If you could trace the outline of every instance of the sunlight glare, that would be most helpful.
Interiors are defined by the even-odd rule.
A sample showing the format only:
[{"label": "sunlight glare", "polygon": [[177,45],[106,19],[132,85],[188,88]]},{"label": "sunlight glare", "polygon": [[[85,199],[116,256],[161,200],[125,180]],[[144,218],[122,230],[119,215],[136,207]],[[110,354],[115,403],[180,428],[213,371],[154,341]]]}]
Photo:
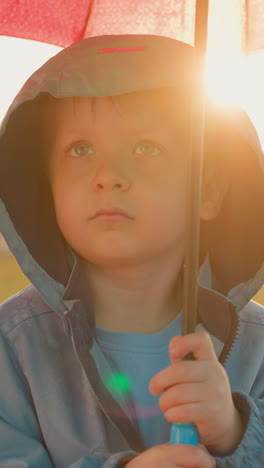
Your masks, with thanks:
[{"label": "sunlight glare", "polygon": [[220,105],[225,106],[234,106],[239,105],[248,113],[259,135],[262,147],[264,149],[264,94],[263,90],[264,76],[264,53],[258,53],[248,56],[244,56],[237,51],[228,49],[219,51],[213,50],[207,53],[206,67],[205,72],[205,84],[207,94]]},{"label": "sunlight glare", "polygon": [[234,105],[240,102],[245,88],[245,78],[243,75],[244,63],[244,59],[241,55],[234,53],[227,53],[223,51],[220,54],[213,51],[209,54],[208,52],[206,62],[205,79],[207,91],[211,98],[217,100],[220,104],[227,105]]}]

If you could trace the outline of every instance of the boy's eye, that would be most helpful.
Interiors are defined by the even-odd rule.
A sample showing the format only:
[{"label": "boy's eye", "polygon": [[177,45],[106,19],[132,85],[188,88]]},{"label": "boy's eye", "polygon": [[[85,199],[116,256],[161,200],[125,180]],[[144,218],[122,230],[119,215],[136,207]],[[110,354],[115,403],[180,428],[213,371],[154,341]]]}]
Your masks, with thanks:
[{"label": "boy's eye", "polygon": [[[161,151],[158,145],[151,141],[147,140],[142,140],[136,147],[136,154],[144,155],[149,156],[159,156],[161,152]],[[93,151],[91,147],[88,143],[84,142],[78,142],[73,144],[68,148],[66,152],[71,156],[77,158],[93,154]]]},{"label": "boy's eye", "polygon": [[147,155],[156,156],[160,155],[161,152],[159,146],[153,142],[145,140],[139,143],[137,147],[138,148],[140,148],[140,152],[136,151],[136,154],[140,154]]},{"label": "boy's eye", "polygon": [[93,152],[89,144],[84,142],[81,142],[73,144],[69,150],[69,154],[74,157],[78,158],[79,157],[85,156],[93,153]]}]

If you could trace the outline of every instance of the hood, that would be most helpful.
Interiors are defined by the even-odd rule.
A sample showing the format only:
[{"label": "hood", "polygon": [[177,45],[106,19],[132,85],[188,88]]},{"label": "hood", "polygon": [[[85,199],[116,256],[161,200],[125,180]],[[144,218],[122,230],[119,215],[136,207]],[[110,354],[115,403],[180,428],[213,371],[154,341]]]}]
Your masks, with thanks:
[{"label": "hood", "polygon": [[[188,92],[197,84],[194,62],[193,47],[169,38],[147,35],[95,36],[78,41],[60,52],[48,61],[30,77],[14,100],[2,123],[0,133],[0,230],[24,273],[39,291],[49,306],[59,314],[63,314],[66,298],[74,300],[81,291],[72,291],[73,285],[81,283],[78,258],[66,243],[58,228],[52,198],[43,167],[41,155],[41,108],[48,94],[56,98],[75,96],[108,96],[164,87],[174,87]],[[228,154],[226,158],[231,177],[231,182],[220,212],[214,221],[201,224],[201,265],[198,284],[203,288],[224,296],[240,311],[264,284],[264,219],[262,215],[264,203],[264,159],[255,129],[245,113],[239,109],[227,111],[208,102],[205,135],[205,148],[215,131],[219,141],[228,142]]]}]

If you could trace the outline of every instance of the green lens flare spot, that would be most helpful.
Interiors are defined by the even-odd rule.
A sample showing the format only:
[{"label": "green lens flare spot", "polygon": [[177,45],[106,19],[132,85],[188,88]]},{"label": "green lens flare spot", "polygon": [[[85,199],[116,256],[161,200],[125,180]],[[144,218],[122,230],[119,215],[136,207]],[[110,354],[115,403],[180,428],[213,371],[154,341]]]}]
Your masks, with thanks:
[{"label": "green lens flare spot", "polygon": [[109,375],[104,378],[104,383],[110,393],[115,396],[121,395],[122,396],[126,395],[130,392],[132,387],[130,379],[125,375],[121,373],[114,373]]}]

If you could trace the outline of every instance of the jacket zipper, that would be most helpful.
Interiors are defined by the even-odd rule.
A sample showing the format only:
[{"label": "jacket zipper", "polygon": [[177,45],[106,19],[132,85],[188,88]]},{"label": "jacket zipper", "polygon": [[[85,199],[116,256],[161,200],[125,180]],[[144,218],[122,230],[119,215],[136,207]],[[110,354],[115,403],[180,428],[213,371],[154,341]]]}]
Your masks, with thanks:
[{"label": "jacket zipper", "polygon": [[219,361],[224,367],[230,355],[235,344],[236,340],[238,336],[240,325],[238,313],[235,308],[234,306],[230,306],[231,324],[230,330],[229,334],[219,358]]}]

